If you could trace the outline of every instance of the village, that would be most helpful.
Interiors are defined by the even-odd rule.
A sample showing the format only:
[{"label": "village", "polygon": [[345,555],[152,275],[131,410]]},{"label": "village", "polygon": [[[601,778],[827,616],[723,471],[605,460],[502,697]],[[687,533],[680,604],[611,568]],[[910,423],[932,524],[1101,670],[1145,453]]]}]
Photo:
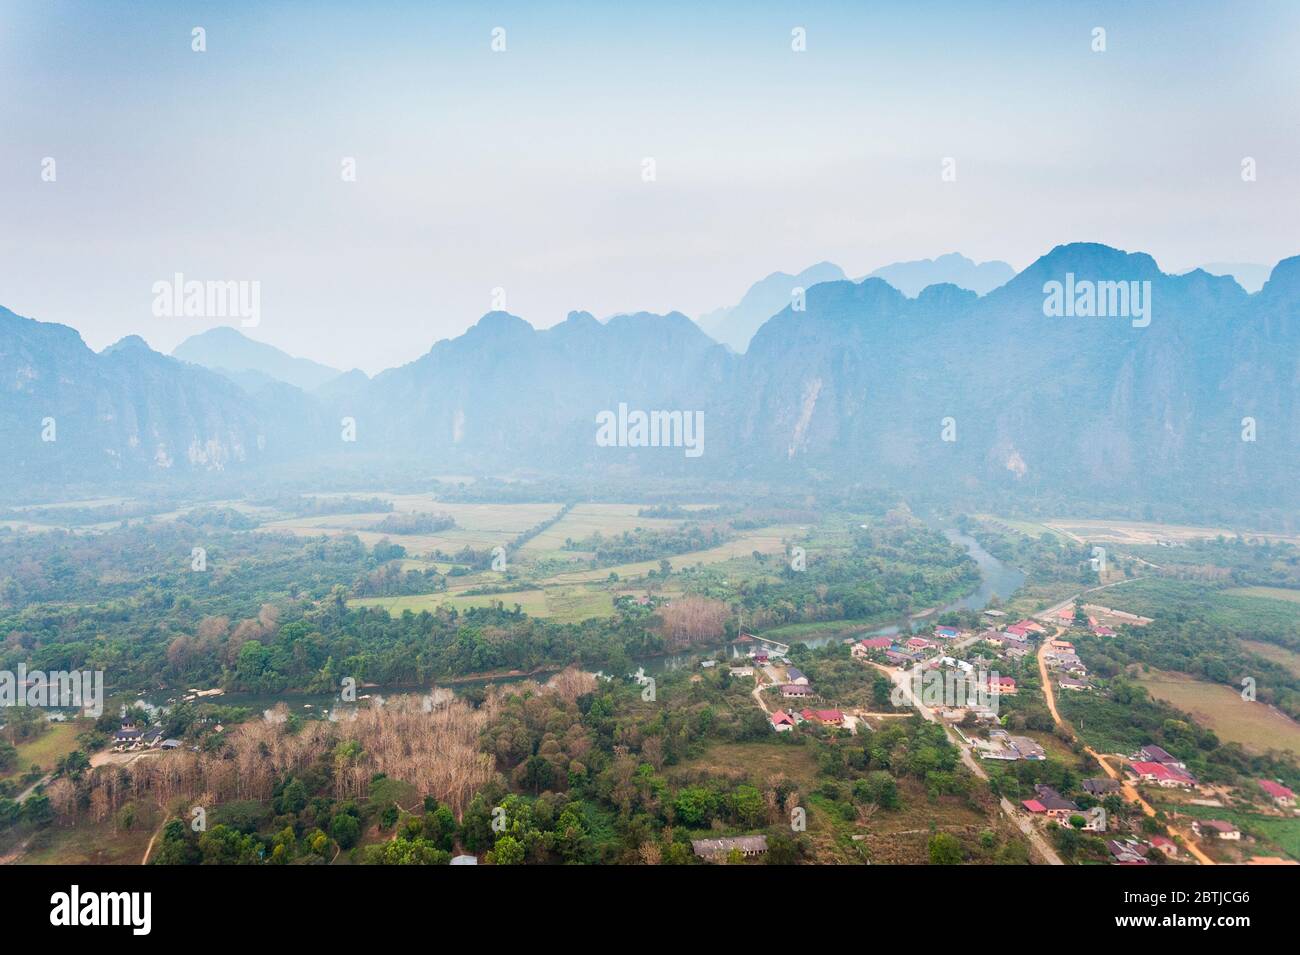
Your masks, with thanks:
[{"label": "village", "polygon": [[[1151,619],[1070,599],[1035,616],[1004,624],[1001,610],[983,611],[989,622],[980,630],[938,625],[913,633],[872,635],[847,641],[853,659],[888,676],[894,685],[895,712],[874,712],[824,699],[807,675],[789,660],[789,645],[743,631],[734,644],[744,662],[730,661],[730,678],[754,681],[753,697],[775,733],[794,733],[809,727],[856,736],[860,728],[918,711],[923,718],[942,725],[968,767],[985,781],[1003,765],[1047,761],[1052,740],[1013,729],[1007,706],[1023,689],[1015,674],[1035,675],[1058,736],[1073,737],[1057,708],[1058,694],[1095,692],[1096,688],[1068,633],[1073,630],[1104,638],[1116,636],[1118,626],[1146,626]],[[1068,793],[1041,782],[1014,803],[1003,797],[1001,806],[1049,864],[1064,864],[1047,837],[1055,830],[1066,828],[1103,838],[1111,865],[1183,864],[1296,865],[1294,860],[1254,853],[1240,827],[1228,819],[1192,818],[1157,811],[1145,793],[1159,793],[1163,803],[1176,796],[1189,808],[1207,809],[1237,805],[1282,816],[1296,814],[1296,793],[1275,780],[1259,779],[1248,793],[1200,783],[1183,762],[1152,742],[1131,753],[1098,753],[1074,739],[1075,746],[1095,770]],[[707,859],[763,854],[762,837],[700,840],[695,853]],[[720,665],[708,659],[702,667]]]}]

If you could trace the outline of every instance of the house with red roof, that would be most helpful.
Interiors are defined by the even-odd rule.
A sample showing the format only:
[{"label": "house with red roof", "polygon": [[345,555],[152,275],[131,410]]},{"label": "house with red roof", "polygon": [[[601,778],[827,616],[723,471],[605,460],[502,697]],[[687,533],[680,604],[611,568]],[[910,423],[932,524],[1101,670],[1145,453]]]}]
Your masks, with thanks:
[{"label": "house with red roof", "polygon": [[801,714],[805,721],[817,723],[821,725],[838,727],[842,726],[844,717],[840,710],[820,710],[804,709]]},{"label": "house with red roof", "polygon": [[856,658],[865,658],[870,651],[883,651],[892,646],[892,640],[888,637],[874,637],[861,640],[854,644],[851,650],[851,654]]},{"label": "house with red roof", "polygon": [[1220,840],[1233,841],[1239,841],[1242,835],[1238,827],[1230,822],[1222,820],[1195,820],[1192,824],[1192,828],[1196,835],[1202,838],[1214,837]]},{"label": "house with red roof", "polygon": [[1175,766],[1152,762],[1137,761],[1132,763],[1128,769],[1142,781],[1155,784],[1163,788],[1190,787],[1195,784],[1194,778],[1184,771]]},{"label": "house with red roof", "polygon": [[1036,799],[1030,799],[1022,801],[1022,806],[1029,812],[1035,814],[1041,814],[1046,813],[1046,807]]},{"label": "house with red roof", "polygon": [[922,650],[930,648],[933,644],[929,641],[920,637],[912,637],[906,642],[905,646],[910,650]]},{"label": "house with red roof", "polygon": [[1171,858],[1177,856],[1179,849],[1176,843],[1164,836],[1156,835],[1151,837],[1151,844],[1166,856]]},{"label": "house with red roof", "polygon": [[1034,620],[1028,619],[1023,619],[1012,626],[1014,626],[1029,631],[1040,634],[1046,633],[1046,628]]},{"label": "house with red roof", "polygon": [[770,719],[773,727],[776,732],[788,732],[792,730],[795,725],[795,720],[794,716],[781,710],[773,712]]},{"label": "house with red roof", "polygon": [[1116,635],[1116,632],[1110,628],[1102,625],[1096,625],[1090,628],[1094,634],[1098,636],[1108,637],[1112,637]]},{"label": "house with red roof", "polygon": [[1185,763],[1179,760],[1160,746],[1153,744],[1147,744],[1140,749],[1138,756],[1140,760],[1160,763],[1168,766],[1172,766],[1182,769],[1186,768]]},{"label": "house with red roof", "polygon": [[1270,780],[1258,780],[1258,785],[1279,807],[1292,808],[1296,806],[1296,796],[1294,792],[1285,786]]},{"label": "house with red roof", "polygon": [[1016,682],[1013,678],[1006,676],[1000,676],[996,677],[990,676],[989,681],[989,687],[991,691],[1006,695],[1015,695],[1017,692]]}]

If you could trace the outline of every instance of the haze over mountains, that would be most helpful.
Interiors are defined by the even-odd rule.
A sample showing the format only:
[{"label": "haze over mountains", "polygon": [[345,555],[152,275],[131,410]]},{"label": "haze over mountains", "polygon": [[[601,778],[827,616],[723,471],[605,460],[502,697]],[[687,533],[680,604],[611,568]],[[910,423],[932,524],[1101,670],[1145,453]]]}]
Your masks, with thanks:
[{"label": "haze over mountains", "polygon": [[271,379],[290,384],[305,391],[312,391],[341,375],[340,371],[307,359],[292,356],[273,346],[252,340],[231,327],[218,326],[186,339],[172,351],[174,357],[220,372],[251,391],[263,386]]},{"label": "haze over mountains", "polygon": [[[766,320],[790,303],[793,290],[848,277],[841,268],[833,263],[821,262],[795,275],[783,272],[773,273],[750,287],[737,305],[714,310],[699,317],[698,323],[710,336],[741,353],[747,348],[754,335]],[[915,297],[927,286],[948,283],[983,295],[1010,280],[1015,273],[1008,263],[997,261],[977,263],[957,253],[951,253],[937,258],[895,263],[879,268],[864,278],[881,278],[908,297]]]},{"label": "haze over mountains", "polygon": [[[1151,257],[1088,243],[1057,247],[1010,281],[981,296],[951,284],[932,285],[912,299],[879,278],[810,284],[802,313],[785,300],[739,356],[680,313],[625,315],[602,323],[583,311],[543,331],[510,314],[491,312],[460,337],[439,342],[417,360],[368,379],[356,372],[321,383],[314,393],[274,380],[249,393],[218,373],[152,351],[134,336],[96,355],[72,329],[0,313],[0,432],[11,452],[7,491],[151,477],[265,472],[285,463],[319,460],[361,469],[374,462],[401,461],[431,466],[599,474],[615,472],[768,478],[814,473],[856,483],[997,493],[1060,493],[1101,500],[1197,500],[1293,507],[1300,504],[1300,257],[1280,261],[1262,291],[1250,296],[1230,277],[1163,274]],[[598,447],[596,416],[620,407],[704,412],[704,454],[689,459],[679,447]],[[1140,328],[1124,317],[1050,317],[1044,314],[1044,283],[1074,280],[1151,282],[1151,323]],[[356,442],[342,440],[344,417],[355,420]],[[41,440],[49,418],[56,422],[57,440]],[[1245,418],[1253,418],[1254,440],[1243,440]]]}]

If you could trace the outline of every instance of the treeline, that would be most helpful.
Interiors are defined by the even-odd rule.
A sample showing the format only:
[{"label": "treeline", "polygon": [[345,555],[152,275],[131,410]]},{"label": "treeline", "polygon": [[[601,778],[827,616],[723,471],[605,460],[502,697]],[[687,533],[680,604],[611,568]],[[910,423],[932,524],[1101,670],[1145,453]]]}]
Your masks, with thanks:
[{"label": "treeline", "polygon": [[564,550],[592,552],[595,564],[608,565],[654,560],[718,546],[732,537],[725,526],[692,523],[674,529],[654,530],[639,528],[614,536],[607,537],[598,531],[586,538],[578,539],[566,539],[563,546]]},{"label": "treeline", "polygon": [[973,591],[981,581],[978,567],[965,551],[940,534],[911,519],[883,524],[872,523],[865,529],[854,526],[851,548],[819,551],[814,542],[805,548],[803,570],[795,570],[790,552],[783,558],[754,553],[759,564],[775,564],[776,579],[762,578],[734,583],[724,582],[720,572],[707,569],[685,576],[687,588],[704,596],[730,596],[734,589],[744,606],[747,625],[762,629],[794,623],[839,620],[873,621],[896,618],[952,600]]},{"label": "treeline", "polygon": [[412,512],[408,513],[392,513],[377,523],[369,527],[368,530],[381,533],[402,534],[433,534],[456,527],[456,522],[452,516],[444,512]]},{"label": "treeline", "polygon": [[1300,547],[1284,541],[1247,539],[1239,536],[1230,537],[1222,536],[1192,541],[1175,547],[1135,547],[1132,551],[1160,565],[1160,574],[1176,578],[1220,580],[1239,586],[1255,585],[1291,588],[1300,588]]}]

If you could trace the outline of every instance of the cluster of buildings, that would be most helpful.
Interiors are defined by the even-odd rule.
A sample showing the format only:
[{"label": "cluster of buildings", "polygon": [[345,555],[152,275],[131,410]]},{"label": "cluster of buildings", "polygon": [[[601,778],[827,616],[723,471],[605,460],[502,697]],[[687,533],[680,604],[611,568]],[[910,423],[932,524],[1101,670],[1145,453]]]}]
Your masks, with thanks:
[{"label": "cluster of buildings", "polygon": [[982,759],[1006,761],[1028,760],[1041,761],[1047,757],[1041,745],[1029,737],[1011,735],[1007,730],[990,729],[987,741],[976,739],[973,744]]},{"label": "cluster of buildings", "polygon": [[164,739],[162,729],[157,727],[143,729],[137,728],[132,722],[124,722],[119,730],[114,733],[113,744],[113,751],[118,752],[133,751],[145,749],[162,749],[167,750],[179,748],[182,744],[176,739]]},{"label": "cluster of buildings", "polygon": [[1077,654],[1074,645],[1069,641],[1057,639],[1050,639],[1043,659],[1049,669],[1081,680],[1087,676],[1088,672],[1086,666]]},{"label": "cluster of buildings", "polygon": [[946,643],[969,635],[955,627],[937,625],[931,638],[916,636],[905,637],[901,634],[895,637],[879,636],[859,640],[852,645],[851,654],[855,659],[867,659],[879,656],[893,666],[906,666],[922,660],[933,651],[940,649]]},{"label": "cluster of buildings", "polygon": [[806,708],[800,711],[790,710],[777,710],[770,715],[770,722],[776,732],[788,732],[798,725],[809,723],[830,728],[851,728],[843,712],[837,709],[814,709]]},{"label": "cluster of buildings", "polygon": [[1052,787],[1044,784],[1035,785],[1035,797],[1022,802],[1023,808],[1030,813],[1055,821],[1061,825],[1070,825],[1071,816],[1081,816],[1084,820],[1082,831],[1098,833],[1107,831],[1107,815],[1104,807],[1096,806],[1084,811],[1072,800],[1065,797]]},{"label": "cluster of buildings", "polygon": [[1138,781],[1157,785],[1163,788],[1191,788],[1198,784],[1195,777],[1187,771],[1185,764],[1158,745],[1148,744],[1131,757],[1132,761],[1127,770]]},{"label": "cluster of buildings", "polygon": [[[1116,631],[1104,625],[1100,624],[1095,616],[1088,616],[1088,627],[1096,636],[1111,637],[1116,636]],[[1074,606],[1067,606],[1059,611],[1056,615],[1056,619],[1066,626],[1074,626],[1075,618]]]},{"label": "cluster of buildings", "polygon": [[981,638],[984,642],[1000,649],[1002,655],[1010,659],[1019,660],[1031,654],[1032,650],[1031,641],[1028,637],[994,629],[983,631]]}]

